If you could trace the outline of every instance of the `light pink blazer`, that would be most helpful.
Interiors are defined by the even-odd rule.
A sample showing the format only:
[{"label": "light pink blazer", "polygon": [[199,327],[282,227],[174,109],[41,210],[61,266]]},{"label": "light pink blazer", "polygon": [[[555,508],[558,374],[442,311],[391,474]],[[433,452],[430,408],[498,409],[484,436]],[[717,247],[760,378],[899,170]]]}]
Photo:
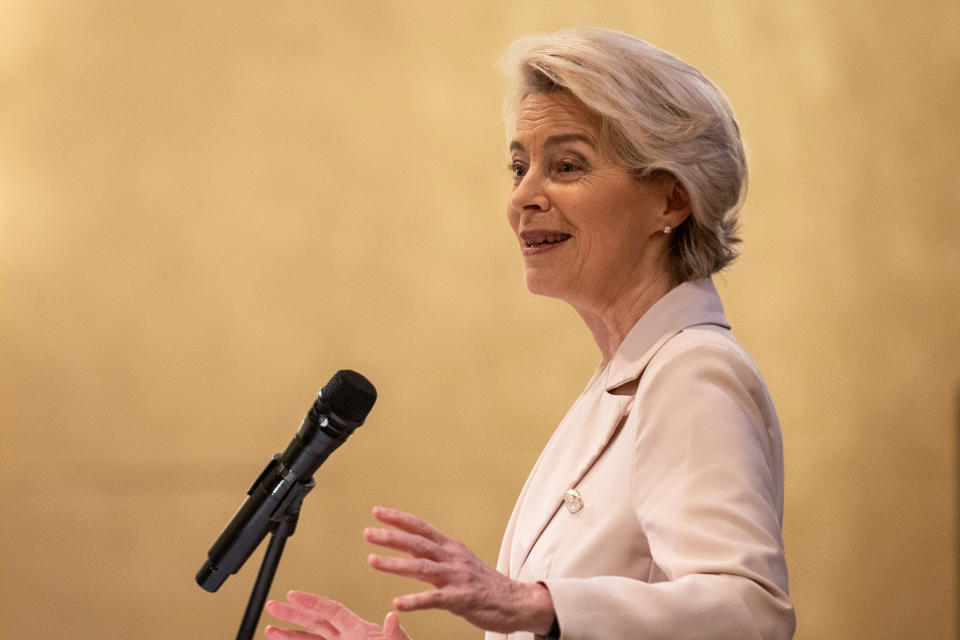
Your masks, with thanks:
[{"label": "light pink blazer", "polygon": [[[544,582],[551,592],[563,640],[788,639],[795,629],[782,541],[783,479],[782,439],[772,403],[754,362],[732,337],[720,300],[710,278],[680,284],[656,303],[634,326],[608,365],[598,370],[552,436],[525,483],[508,524],[499,557],[498,570],[516,580]],[[568,489],[578,491],[583,508],[563,503]],[[510,640],[532,640],[532,633],[513,633]],[[506,636],[487,632],[486,640],[501,640]]]}]

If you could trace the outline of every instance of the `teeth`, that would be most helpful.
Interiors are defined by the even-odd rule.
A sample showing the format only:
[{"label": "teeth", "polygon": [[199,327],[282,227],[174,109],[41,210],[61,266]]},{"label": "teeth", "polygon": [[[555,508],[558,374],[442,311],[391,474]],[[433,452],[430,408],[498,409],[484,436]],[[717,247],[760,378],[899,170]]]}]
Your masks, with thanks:
[{"label": "teeth", "polygon": [[531,237],[526,240],[526,245],[529,247],[539,246],[543,244],[551,244],[561,242],[569,238],[569,234],[549,234],[547,235]]}]

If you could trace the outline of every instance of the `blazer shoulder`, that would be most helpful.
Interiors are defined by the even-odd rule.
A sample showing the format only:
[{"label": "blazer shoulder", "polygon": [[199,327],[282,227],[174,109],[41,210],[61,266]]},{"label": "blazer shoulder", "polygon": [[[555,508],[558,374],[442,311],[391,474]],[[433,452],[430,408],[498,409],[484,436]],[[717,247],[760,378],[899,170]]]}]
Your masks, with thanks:
[{"label": "blazer shoulder", "polygon": [[[732,400],[758,425],[766,425],[767,429],[776,432],[780,429],[770,394],[764,379],[752,357],[735,339],[729,330],[713,325],[702,325],[685,329],[674,336],[653,356],[641,380],[638,392],[644,394],[648,407],[650,402],[681,403],[685,405],[704,403],[722,403]],[[771,433],[771,439],[780,440]]]},{"label": "blazer shoulder", "polygon": [[651,360],[650,367],[664,366],[672,361],[679,361],[698,368],[722,365],[731,366],[762,383],[763,379],[758,367],[751,355],[735,338],[728,328],[710,324],[688,327],[677,333],[661,347]]}]

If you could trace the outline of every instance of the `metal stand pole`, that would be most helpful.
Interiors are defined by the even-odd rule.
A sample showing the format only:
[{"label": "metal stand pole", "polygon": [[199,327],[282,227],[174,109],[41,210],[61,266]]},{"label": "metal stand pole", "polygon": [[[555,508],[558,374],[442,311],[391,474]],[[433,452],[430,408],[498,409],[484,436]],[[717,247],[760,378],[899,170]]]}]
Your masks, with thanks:
[{"label": "metal stand pole", "polygon": [[278,566],[287,538],[294,533],[303,498],[316,485],[312,479],[307,483],[301,483],[294,489],[296,493],[288,503],[287,508],[277,515],[277,522],[266,551],[237,635],[237,640],[251,640],[256,630],[264,605]]}]

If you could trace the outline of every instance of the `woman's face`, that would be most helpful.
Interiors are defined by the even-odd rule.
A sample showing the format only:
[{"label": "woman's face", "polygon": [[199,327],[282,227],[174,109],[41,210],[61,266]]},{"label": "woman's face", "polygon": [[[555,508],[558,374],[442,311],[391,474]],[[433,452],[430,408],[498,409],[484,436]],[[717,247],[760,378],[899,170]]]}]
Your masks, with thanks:
[{"label": "woman's face", "polygon": [[517,118],[516,135],[510,147],[514,185],[508,204],[508,219],[519,240],[525,266],[525,280],[531,292],[564,299],[582,311],[600,311],[630,289],[666,272],[664,224],[663,217],[672,184],[663,180],[640,181],[600,149],[600,120],[568,93],[531,95],[521,103]]}]

